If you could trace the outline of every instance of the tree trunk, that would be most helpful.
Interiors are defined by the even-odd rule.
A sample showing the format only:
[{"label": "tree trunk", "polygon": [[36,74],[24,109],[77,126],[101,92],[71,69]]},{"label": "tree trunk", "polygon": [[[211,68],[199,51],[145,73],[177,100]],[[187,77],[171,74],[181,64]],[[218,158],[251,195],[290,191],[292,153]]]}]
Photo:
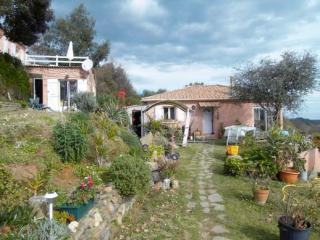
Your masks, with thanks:
[{"label": "tree trunk", "polygon": [[278,126],[282,131],[283,127],[283,112],[281,107],[279,108],[277,108],[276,111],[276,122]]}]

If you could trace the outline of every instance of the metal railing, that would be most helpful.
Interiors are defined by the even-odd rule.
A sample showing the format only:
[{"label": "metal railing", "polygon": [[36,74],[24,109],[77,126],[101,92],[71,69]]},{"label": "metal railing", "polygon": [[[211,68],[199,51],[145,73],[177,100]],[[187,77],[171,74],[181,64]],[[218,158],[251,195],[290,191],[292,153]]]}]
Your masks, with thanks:
[{"label": "metal railing", "polygon": [[84,60],[88,59],[88,57],[84,57],[76,56],[71,60],[67,59],[69,58],[65,56],[61,56],[55,55],[57,56],[41,55],[26,55],[25,61],[25,65],[37,66],[41,65],[40,66],[44,65],[45,66],[80,66],[83,62]]}]

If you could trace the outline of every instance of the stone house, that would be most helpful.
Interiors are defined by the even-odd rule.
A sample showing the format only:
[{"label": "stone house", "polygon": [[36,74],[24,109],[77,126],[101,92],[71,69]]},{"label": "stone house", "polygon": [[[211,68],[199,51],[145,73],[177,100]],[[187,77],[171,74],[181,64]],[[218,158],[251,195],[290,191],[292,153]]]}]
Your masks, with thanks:
[{"label": "stone house", "polygon": [[[135,106],[127,109],[132,120],[133,125],[141,124],[141,118],[143,122],[148,122],[148,116],[158,120],[171,121],[177,122],[180,126],[184,126],[186,119],[186,109],[190,109],[190,134],[196,133],[209,138],[219,138],[224,127],[236,124],[247,125],[245,126],[255,127],[259,130],[266,131],[269,125],[269,119],[266,112],[258,105],[250,102],[241,102],[231,97],[231,90],[230,86],[220,85],[192,85],[184,88],[166,92],[147,97],[142,98],[143,107]],[[177,103],[177,105],[172,103]]]},{"label": "stone house", "polygon": [[71,59],[66,56],[55,56],[33,55],[29,55],[26,47],[21,44],[10,42],[4,34],[3,30],[0,29],[0,52],[9,54],[20,59],[25,66],[26,70],[29,74],[30,78],[30,97],[34,99],[39,99],[39,102],[49,107],[55,111],[62,111],[70,107],[70,104],[75,93],[82,92],[89,92],[96,93],[96,87],[95,78],[92,69],[92,62],[87,56],[76,56]]}]

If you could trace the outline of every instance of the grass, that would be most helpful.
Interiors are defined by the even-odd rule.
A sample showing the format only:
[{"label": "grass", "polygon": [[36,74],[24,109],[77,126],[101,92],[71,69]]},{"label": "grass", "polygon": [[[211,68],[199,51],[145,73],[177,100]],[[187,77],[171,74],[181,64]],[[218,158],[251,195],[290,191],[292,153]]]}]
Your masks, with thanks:
[{"label": "grass", "polygon": [[134,207],[124,219],[124,223],[116,235],[115,239],[152,239],[156,240],[165,239],[192,239],[196,240],[200,239],[198,223],[202,216],[200,205],[197,205],[191,214],[187,207],[188,200],[184,197],[188,193],[192,193],[194,197],[199,198],[197,185],[194,184],[190,176],[190,172],[187,167],[190,163],[196,149],[192,148],[188,148],[181,152],[182,163],[178,167],[175,176],[180,182],[180,188],[175,191],[150,192],[147,196],[139,197]]},{"label": "grass", "polygon": [[[221,144],[221,142],[215,142],[214,151],[214,156],[217,161],[215,161],[212,167],[214,173],[213,180],[218,191],[224,198],[226,210],[226,226],[230,233],[229,237],[232,239],[273,240],[279,238],[279,231],[277,225],[277,219],[281,214],[281,210],[280,206],[281,198],[280,192],[284,184],[278,181],[273,181],[270,183],[271,191],[267,204],[264,206],[257,205],[252,200],[252,185],[248,178],[242,177],[237,178],[224,175],[223,172],[223,160],[225,156],[225,145]],[[315,240],[319,238],[315,232],[311,239]]]}]

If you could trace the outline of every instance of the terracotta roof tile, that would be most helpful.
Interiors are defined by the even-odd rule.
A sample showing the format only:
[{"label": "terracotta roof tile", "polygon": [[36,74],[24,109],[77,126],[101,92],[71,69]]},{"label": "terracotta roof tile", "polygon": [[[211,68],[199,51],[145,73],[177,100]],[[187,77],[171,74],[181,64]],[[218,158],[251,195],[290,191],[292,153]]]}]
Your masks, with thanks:
[{"label": "terracotta roof tile", "polygon": [[158,94],[147,97],[142,98],[143,103],[144,102],[154,101],[167,100],[203,100],[201,101],[208,100],[226,100],[231,99],[230,88],[229,86],[219,85],[192,85],[194,86],[189,86],[182,89],[179,89]]}]

